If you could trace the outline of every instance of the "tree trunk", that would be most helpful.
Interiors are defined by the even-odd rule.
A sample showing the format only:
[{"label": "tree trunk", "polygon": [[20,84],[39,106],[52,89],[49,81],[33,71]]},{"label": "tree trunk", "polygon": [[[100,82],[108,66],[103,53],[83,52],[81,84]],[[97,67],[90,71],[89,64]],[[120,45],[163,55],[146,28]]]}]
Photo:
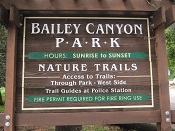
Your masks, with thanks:
[{"label": "tree trunk", "polygon": [[82,130],[82,126],[81,125],[79,126],[57,126],[55,127],[55,131],[81,131]]}]

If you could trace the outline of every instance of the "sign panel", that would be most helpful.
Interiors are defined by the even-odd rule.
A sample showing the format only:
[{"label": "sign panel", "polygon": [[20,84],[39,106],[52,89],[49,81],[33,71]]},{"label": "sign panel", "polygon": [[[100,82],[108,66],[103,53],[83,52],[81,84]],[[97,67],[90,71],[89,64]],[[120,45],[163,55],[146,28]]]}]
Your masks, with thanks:
[{"label": "sign panel", "polygon": [[105,17],[24,17],[23,45],[22,80],[22,110],[52,110],[75,109],[96,109],[131,108],[154,107],[153,90],[153,81],[151,47],[150,41],[149,22],[148,18],[127,18]]}]

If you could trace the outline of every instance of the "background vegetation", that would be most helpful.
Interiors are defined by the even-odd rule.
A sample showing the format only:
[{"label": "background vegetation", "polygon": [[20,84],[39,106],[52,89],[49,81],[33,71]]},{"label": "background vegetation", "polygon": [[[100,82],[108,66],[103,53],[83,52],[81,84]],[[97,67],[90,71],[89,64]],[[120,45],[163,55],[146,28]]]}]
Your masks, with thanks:
[{"label": "background vegetation", "polygon": [[5,88],[2,87],[5,87],[5,76],[6,68],[5,70],[6,62],[6,45],[7,35],[7,31],[0,23],[0,113],[4,111],[5,95]]},{"label": "background vegetation", "polygon": [[165,30],[166,38],[166,44],[168,59],[168,64],[170,72],[170,78],[175,78],[175,24],[174,24]]},{"label": "background vegetation", "polygon": [[0,113],[4,112],[4,108],[5,98],[5,88],[0,88],[0,90],[2,98],[2,104],[0,106]]},{"label": "background vegetation", "polygon": [[7,35],[7,31],[0,23],[0,87],[5,87],[5,72],[6,70],[5,71],[6,61],[6,45]]}]

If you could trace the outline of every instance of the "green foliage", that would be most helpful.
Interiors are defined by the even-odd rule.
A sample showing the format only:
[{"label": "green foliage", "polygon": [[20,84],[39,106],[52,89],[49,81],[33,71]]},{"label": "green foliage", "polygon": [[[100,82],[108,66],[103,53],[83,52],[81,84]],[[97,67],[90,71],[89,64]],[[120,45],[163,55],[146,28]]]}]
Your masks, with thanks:
[{"label": "green foliage", "polygon": [[85,125],[82,127],[82,131],[108,131],[110,130],[105,130],[103,126],[99,125]]},{"label": "green foliage", "polygon": [[[2,100],[4,104],[5,102],[5,88],[0,88],[1,96],[2,94]],[[0,113],[4,112],[4,108],[5,108],[3,104],[3,106],[0,105]]]},{"label": "green foliage", "polygon": [[174,78],[175,76],[175,24],[174,24],[165,30],[166,38],[166,46],[168,58],[168,65],[171,73],[170,78]]},{"label": "green foliage", "polygon": [[4,111],[5,106],[0,106],[0,113],[3,113]]},{"label": "green foliage", "polygon": [[0,89],[2,97],[3,104],[5,101],[5,89],[6,88],[2,87]]},{"label": "green foliage", "polygon": [[7,33],[7,29],[6,31],[5,27],[3,27],[0,23],[0,87],[4,87],[5,85],[5,73],[6,59],[6,45]]}]

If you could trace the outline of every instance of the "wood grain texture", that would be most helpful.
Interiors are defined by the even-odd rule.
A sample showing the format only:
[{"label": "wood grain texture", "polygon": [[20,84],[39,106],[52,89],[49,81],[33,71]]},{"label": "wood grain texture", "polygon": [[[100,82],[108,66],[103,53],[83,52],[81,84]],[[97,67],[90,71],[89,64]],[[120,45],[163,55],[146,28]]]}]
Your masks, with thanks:
[{"label": "wood grain texture", "polygon": [[[18,9],[23,10],[36,10],[36,9],[41,11],[42,10],[78,10],[116,10],[121,11],[119,10],[126,11],[153,11],[156,9],[150,5],[145,1],[145,2],[138,0],[134,0],[126,2],[113,0],[107,0],[99,1],[97,0],[93,1],[85,0],[81,1],[67,0],[61,1],[63,0],[55,0],[43,1],[41,2],[36,0],[30,1],[20,0],[16,0],[12,3],[15,4]],[[8,9],[8,6],[9,2],[5,0],[2,0],[2,2]],[[167,1],[165,4],[168,3]]]},{"label": "wood grain texture", "polygon": [[46,113],[24,113],[16,114],[16,126],[41,126],[46,125],[44,126],[63,125],[76,125],[97,124],[101,125],[110,124],[116,124],[136,123],[142,123],[153,122],[153,123],[162,121],[161,120],[160,117],[160,111],[130,111],[126,112],[94,112],[89,114],[89,113]]},{"label": "wood grain texture", "polygon": [[10,8],[10,10],[9,21],[14,23],[17,27],[20,27],[20,15],[19,11],[15,5],[13,3]]},{"label": "wood grain texture", "polygon": [[156,48],[157,56],[158,68],[158,72],[159,88],[160,88],[159,92],[160,100],[161,118],[162,119],[161,126],[161,130],[172,130],[171,123],[172,122],[166,122],[167,115],[166,117],[165,113],[166,111],[170,111],[170,101],[169,92],[168,75],[168,70],[167,59],[166,50],[165,35],[164,28],[165,30],[164,24],[161,24],[156,30],[156,34],[154,35],[158,36],[156,38]]},{"label": "wood grain texture", "polygon": [[4,126],[4,115],[5,117],[4,113],[0,113],[0,126]]},{"label": "wood grain texture", "polygon": [[[1,0],[5,7],[8,9],[10,4],[14,4],[16,5],[18,9],[23,10],[36,10],[36,9],[41,11],[44,10],[56,11],[57,10],[68,10],[72,11],[85,10],[91,11],[92,10],[107,10],[126,11],[130,11],[128,12],[135,11],[155,11],[155,10],[163,5],[165,5],[166,9],[168,9],[171,5],[172,3],[169,1],[161,1],[153,0],[150,2],[151,4],[145,1],[136,0],[128,1],[124,1],[108,0],[98,1],[98,0],[91,2],[93,1],[83,0],[85,1],[63,0],[65,1],[59,0],[51,0],[42,2],[35,0],[28,2],[30,1],[20,0],[14,0],[13,2],[4,0]],[[155,7],[152,5],[153,3],[155,6]],[[131,12],[130,14],[132,14]]]},{"label": "wood grain texture", "polygon": [[[26,98],[32,95],[40,96],[41,95],[55,95],[53,94],[47,94],[44,88],[48,88],[53,87],[62,90],[66,89],[81,90],[82,93],[83,89],[87,88],[91,90],[94,88],[105,88],[110,90],[112,87],[119,88],[125,87],[129,89],[133,88],[132,94],[138,94],[138,93],[151,95],[152,92],[150,71],[153,66],[153,76],[155,82],[154,85],[156,85],[156,74],[155,70],[157,65],[156,61],[156,57],[154,51],[154,45],[152,40],[149,44],[148,33],[148,29],[147,25],[148,19],[144,18],[128,18],[106,17],[107,18],[99,17],[52,17],[48,18],[46,17],[34,18],[26,17],[24,25],[25,25],[24,29],[26,29],[25,36],[25,56],[33,52],[76,52],[74,53],[83,52],[112,52],[116,53],[121,52],[142,52],[150,55],[152,57],[148,57],[141,59],[120,59],[122,60],[115,59],[111,60],[105,59],[107,60],[99,59],[101,60],[73,59],[63,59],[61,60],[57,59],[53,60],[41,59],[34,60],[29,58],[25,58],[23,63],[19,61],[23,61],[22,56],[23,49],[23,45],[22,41],[19,41],[18,56],[19,68],[18,73],[19,79],[22,72],[21,65],[23,64],[25,68],[24,75],[24,93]],[[68,104],[68,107],[79,107],[84,104],[71,102],[69,103],[30,103],[25,100],[24,104],[24,108],[38,108],[46,106],[50,107],[66,107]],[[52,64],[53,66],[57,64],[67,65],[71,66],[69,71],[65,71],[62,65],[58,72],[56,67],[54,71],[38,71],[41,69],[37,66],[43,64],[47,67]],[[49,31],[53,33],[40,33],[34,34],[32,28],[37,22],[41,32],[43,26],[47,24],[49,29],[51,29],[51,24],[55,28]],[[87,106],[85,107],[97,105],[102,106],[108,105],[114,106],[118,104],[121,106],[129,106],[133,104],[127,102],[126,105],[123,103],[98,103],[86,102],[88,103],[83,103]],[[73,81],[77,84],[71,87],[62,85],[51,85],[51,80],[55,80],[53,77],[61,77],[56,81],[69,82]],[[108,85],[102,84],[93,84],[102,78],[95,78],[97,74],[103,75],[108,74],[114,78],[106,78],[102,81],[108,81],[112,83]],[[117,37],[121,38],[119,42],[121,46],[118,48],[114,48],[110,47],[110,38],[114,38],[112,37]],[[79,66],[82,64],[86,64],[88,70],[84,71],[76,71],[71,67],[75,64]],[[92,47],[92,38],[99,38],[101,46],[100,48]],[[81,80],[88,81],[87,75],[91,75],[95,77],[90,81],[92,84],[83,85],[79,84]],[[59,48],[55,46],[55,40],[58,36],[58,38],[62,37],[66,40],[61,44]],[[79,75],[83,76],[83,79],[69,79],[62,77],[66,75]],[[126,85],[114,85],[113,81],[117,79],[124,80],[128,81]],[[72,45],[77,37],[79,38],[82,46],[74,48]],[[154,105],[150,99],[148,101],[143,103],[139,102],[135,102],[133,105],[137,105],[141,104],[144,105]],[[137,29],[133,29],[129,34],[127,32],[130,28],[131,26],[135,27],[135,24],[142,27],[141,31]],[[65,25],[69,23],[70,26],[71,34],[67,33]],[[95,34],[88,33],[87,26],[90,22],[92,24],[90,30]],[[108,31],[106,25],[112,25],[115,29],[112,31]],[[101,68],[103,64],[107,64],[109,66],[109,70],[103,69]],[[137,64],[137,70],[132,71],[131,67],[133,64]],[[79,24],[79,29],[76,31],[72,25],[75,24]],[[117,25],[121,25],[125,28],[122,28],[120,32],[116,27]],[[112,65],[116,65],[117,70],[110,70]],[[87,94],[83,94],[87,96],[90,95],[104,94],[102,93],[95,93],[97,94],[91,93]],[[69,95],[73,96],[77,94],[66,93],[60,95]],[[95,33],[98,28],[103,28],[104,32],[99,31]],[[96,64],[100,64],[99,69],[95,69],[94,66]],[[21,39],[23,30],[20,30],[19,36]],[[38,77],[40,77],[52,77],[52,78],[44,79]],[[60,32],[59,28],[64,33],[58,33]],[[151,58],[152,59],[152,63],[148,60]],[[125,25],[128,26],[131,25],[128,29]],[[67,40],[69,44],[65,44]],[[108,44],[104,44],[105,40]],[[126,76],[126,78],[122,78],[122,76]],[[106,93],[108,95],[113,95],[109,93]],[[20,78],[18,83],[21,83]],[[128,70],[125,68],[131,68]],[[79,94],[82,96],[83,93]],[[37,77],[40,79],[35,79]]]},{"label": "wood grain texture", "polygon": [[[10,20],[14,22],[9,24],[7,48],[7,63],[6,86],[6,92],[8,92],[6,96],[6,101],[5,114],[0,114],[0,122],[4,121],[4,115],[11,115],[10,123],[11,123],[10,128],[5,128],[5,131],[14,130],[14,126],[40,126],[47,125],[45,126],[62,125],[99,124],[108,124],[139,123],[148,123],[146,122],[160,123],[160,128],[162,131],[171,129],[170,123],[166,123],[165,120],[168,116],[165,116],[165,111],[170,111],[168,86],[167,63],[165,42],[164,25],[161,24],[165,22],[165,16],[164,11],[167,10],[166,14],[172,14],[169,16],[167,15],[168,22],[167,26],[174,21],[174,8],[169,8],[171,5],[170,1],[162,1],[156,2],[153,0],[154,6],[145,1],[137,0],[124,1],[120,0],[109,0],[95,1],[83,0],[79,1],[69,0],[57,0],[42,1],[42,3],[37,0],[28,1],[24,0],[12,0],[14,1],[1,0],[1,4],[6,8],[1,7],[0,14],[1,21],[5,22],[2,19],[4,15],[3,11],[10,10]],[[162,7],[163,4],[166,7],[157,14],[155,12],[155,16],[160,15],[162,16],[155,18],[156,27],[156,41],[152,40],[151,43],[152,61],[153,59],[154,102],[155,104],[153,108],[122,109],[96,110],[79,110],[52,111],[51,114],[49,110],[45,111],[21,111],[22,77],[21,79],[22,71],[22,37],[23,32],[22,28],[17,31],[19,31],[18,35],[20,39],[16,42],[16,25],[19,25],[19,11],[27,15],[31,15],[31,11],[36,12],[35,16],[44,14],[48,16],[51,14],[53,16],[60,14],[63,16],[68,14],[71,16],[82,14],[91,14],[88,16],[95,16],[97,13],[103,16],[102,14],[108,15],[109,14],[114,16],[122,14],[122,16],[149,16],[153,12],[157,10],[157,8]],[[145,36],[133,38],[124,36],[121,39],[123,46],[127,46],[131,41],[133,45],[129,45],[130,50],[124,47],[123,49],[125,51],[135,51],[139,50],[148,53],[147,38]],[[29,41],[25,41],[28,45],[28,54],[32,46],[36,48],[31,51],[37,51],[41,45],[36,45],[35,43],[41,42],[43,47],[43,51],[49,51],[47,45],[50,39],[52,44],[51,48],[54,48],[54,44],[56,42],[51,40],[59,35],[44,37],[42,35],[35,39],[33,36],[29,36]],[[26,84],[25,82],[26,89],[25,91],[31,95],[43,92],[38,88],[35,93],[32,93],[31,87],[40,85],[38,83],[48,86],[48,81],[41,80],[39,81],[33,81],[29,79]],[[136,93],[142,93],[142,88],[146,87],[146,91],[149,89],[148,84],[151,81],[147,79],[141,80],[133,80],[132,86],[140,84],[138,87],[133,87]],[[29,69],[25,76],[36,73],[36,66],[39,61],[31,63],[26,59],[26,63]],[[140,69],[138,74],[141,72],[146,75],[149,70],[149,65],[148,63],[145,70],[143,66],[144,62],[133,61],[139,63]],[[101,35],[94,35],[94,37],[100,37],[104,40],[108,38]],[[172,121],[175,122],[175,112],[172,110]],[[75,49],[72,51],[79,51],[87,49],[88,45],[81,49]],[[63,37],[69,38],[69,42],[73,42],[73,38],[68,35]],[[81,41],[85,41],[84,37],[87,35],[82,33],[81,37]],[[70,49],[65,46],[62,50],[70,51]],[[18,54],[16,57],[16,45],[18,46]],[[106,46],[98,50],[104,51],[106,50]],[[15,67],[17,61],[17,76],[16,74]],[[92,61],[87,63],[92,66]],[[17,93],[16,90],[16,78],[17,80]],[[67,60],[67,63],[71,63],[72,61]],[[90,42],[89,36],[86,40]],[[36,74],[43,76],[44,72],[40,74]],[[105,62],[100,60],[101,64]],[[140,91],[136,89],[140,87]],[[147,91],[148,95],[151,92]],[[58,49],[55,51],[62,51]],[[15,111],[19,113],[14,114]],[[43,37],[42,41],[39,40]],[[12,3],[15,6],[11,6]],[[96,51],[94,48],[92,51]],[[55,74],[51,72],[51,75]],[[120,104],[124,106],[124,103]],[[158,65],[158,71],[157,68],[157,63]],[[172,19],[168,18],[172,17]],[[30,31],[26,33],[30,33]]]},{"label": "wood grain texture", "polygon": [[5,131],[13,131],[15,127],[14,120],[15,104],[14,100],[15,102],[16,85],[16,56],[17,34],[17,29],[15,24],[13,23],[9,23],[8,29],[7,44],[7,50],[6,67],[6,87],[5,106],[5,115],[10,115],[11,119],[9,121],[11,125],[9,126],[11,127],[5,127]]},{"label": "wood grain texture", "polygon": [[173,5],[168,9],[167,9],[165,13],[166,13],[166,20],[165,27],[167,27],[171,25],[171,24],[175,22],[175,5]]},{"label": "wood grain texture", "polygon": [[166,17],[165,10],[165,6],[161,6],[163,7],[159,8],[159,10],[158,10],[153,13],[153,17],[154,19],[153,20],[154,28],[156,28],[160,25],[164,23],[166,23]]}]

